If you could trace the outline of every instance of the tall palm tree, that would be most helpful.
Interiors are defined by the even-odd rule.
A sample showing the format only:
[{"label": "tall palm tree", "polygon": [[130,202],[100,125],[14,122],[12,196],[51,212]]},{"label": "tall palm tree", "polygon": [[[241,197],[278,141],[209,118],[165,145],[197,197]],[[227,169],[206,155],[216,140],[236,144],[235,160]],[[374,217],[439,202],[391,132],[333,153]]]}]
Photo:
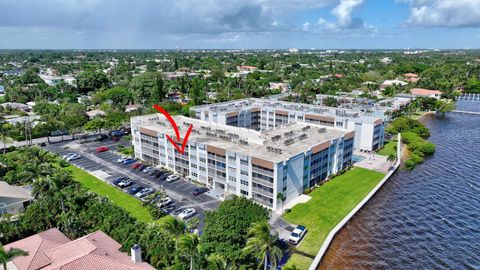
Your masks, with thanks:
[{"label": "tall palm tree", "polygon": [[277,263],[281,258],[283,254],[281,250],[277,245],[278,241],[278,234],[272,235],[270,233],[270,225],[266,222],[261,222],[253,223],[248,232],[249,237],[243,251],[246,254],[251,254],[255,256],[259,261],[258,269],[261,269],[262,264],[264,266],[264,270],[267,270],[269,261],[272,269],[276,269]]},{"label": "tall palm tree", "polygon": [[181,255],[189,258],[190,262],[190,270],[193,270],[194,261],[194,257],[198,254],[198,250],[199,240],[197,235],[193,234],[187,234],[185,235],[184,235],[179,238],[178,245],[179,251]]},{"label": "tall palm tree", "polygon": [[20,249],[14,248],[10,248],[7,252],[4,248],[3,245],[0,244],[0,263],[2,263],[5,270],[7,269],[7,263],[17,257],[24,256],[28,256],[29,254],[28,252]]}]

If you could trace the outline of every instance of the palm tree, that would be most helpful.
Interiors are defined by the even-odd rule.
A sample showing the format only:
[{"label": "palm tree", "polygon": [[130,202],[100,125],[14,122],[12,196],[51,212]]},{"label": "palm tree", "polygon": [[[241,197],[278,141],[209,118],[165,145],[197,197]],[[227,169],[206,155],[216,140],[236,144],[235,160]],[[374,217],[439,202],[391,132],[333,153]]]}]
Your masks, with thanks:
[{"label": "palm tree", "polygon": [[264,270],[268,270],[268,263],[270,258],[271,268],[276,269],[277,263],[281,258],[283,254],[282,250],[277,246],[278,240],[278,234],[272,235],[270,233],[270,225],[266,221],[262,222],[253,223],[248,232],[249,237],[245,246],[243,252],[247,254],[253,254],[260,262],[257,269],[261,269],[262,264],[264,266]]},{"label": "palm tree", "polygon": [[193,270],[194,258],[197,253],[198,255],[198,248],[199,240],[197,235],[193,234],[187,234],[180,237],[178,243],[178,248],[180,253],[184,256],[189,258],[190,262],[190,270]]},{"label": "palm tree", "polygon": [[4,248],[3,245],[0,244],[0,263],[2,263],[5,270],[7,269],[7,263],[17,257],[24,256],[28,256],[29,254],[28,252],[17,248],[10,248],[7,252]]},{"label": "palm tree", "polygon": [[227,269],[227,262],[224,257],[217,253],[211,253],[207,258],[207,270],[223,270]]}]

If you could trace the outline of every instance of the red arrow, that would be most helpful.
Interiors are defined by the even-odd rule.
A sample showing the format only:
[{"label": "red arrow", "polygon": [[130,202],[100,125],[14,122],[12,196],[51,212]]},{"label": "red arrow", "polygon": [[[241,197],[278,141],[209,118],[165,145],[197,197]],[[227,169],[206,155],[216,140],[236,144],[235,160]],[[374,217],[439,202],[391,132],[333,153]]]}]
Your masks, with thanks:
[{"label": "red arrow", "polygon": [[[174,129],[176,136],[177,142],[172,139],[169,135],[165,135],[170,142],[175,148],[176,150],[182,154],[185,154],[185,147],[188,141],[188,138],[192,130],[193,126],[191,123],[190,125],[185,136],[182,142],[181,140],[179,130],[175,121],[169,113],[161,107],[156,104],[152,105],[156,110],[165,115],[165,116],[171,124]],[[181,148],[177,144],[181,142]]]}]

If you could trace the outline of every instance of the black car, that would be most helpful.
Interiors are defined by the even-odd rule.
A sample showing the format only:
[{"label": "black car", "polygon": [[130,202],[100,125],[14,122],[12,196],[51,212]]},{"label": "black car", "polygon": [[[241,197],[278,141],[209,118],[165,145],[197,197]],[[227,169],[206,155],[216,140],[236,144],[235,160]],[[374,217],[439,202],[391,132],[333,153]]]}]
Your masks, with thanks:
[{"label": "black car", "polygon": [[159,170],[157,169],[153,169],[155,170],[151,170],[148,174],[151,176],[152,176],[158,171],[159,173]]},{"label": "black car", "polygon": [[197,196],[202,194],[208,191],[208,188],[204,187],[200,187],[198,188],[197,188],[192,192],[194,196]]},{"label": "black car", "polygon": [[171,175],[170,173],[165,173],[161,175],[160,178],[161,181],[165,181],[167,178],[167,177]]},{"label": "black car", "polygon": [[145,188],[137,185],[135,186],[131,187],[127,189],[127,193],[131,195],[133,195],[137,193],[143,189]]},{"label": "black car", "polygon": [[158,178],[164,173],[158,170],[156,171],[155,171],[153,175],[155,178]]},{"label": "black car", "polygon": [[126,179],[128,179],[128,177],[120,177],[111,182],[115,185],[117,185],[122,181]]}]

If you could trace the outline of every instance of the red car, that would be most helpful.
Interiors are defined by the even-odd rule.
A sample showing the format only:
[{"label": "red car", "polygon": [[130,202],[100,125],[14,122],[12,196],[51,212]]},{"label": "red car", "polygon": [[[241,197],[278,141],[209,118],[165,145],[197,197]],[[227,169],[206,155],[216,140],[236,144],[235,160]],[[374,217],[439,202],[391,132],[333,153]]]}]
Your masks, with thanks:
[{"label": "red car", "polygon": [[96,152],[98,153],[105,152],[109,150],[109,148],[105,146],[101,146],[97,148],[96,147]]},{"label": "red car", "polygon": [[143,163],[134,163],[136,164],[132,165],[132,169],[136,169],[140,167],[142,164]]}]

